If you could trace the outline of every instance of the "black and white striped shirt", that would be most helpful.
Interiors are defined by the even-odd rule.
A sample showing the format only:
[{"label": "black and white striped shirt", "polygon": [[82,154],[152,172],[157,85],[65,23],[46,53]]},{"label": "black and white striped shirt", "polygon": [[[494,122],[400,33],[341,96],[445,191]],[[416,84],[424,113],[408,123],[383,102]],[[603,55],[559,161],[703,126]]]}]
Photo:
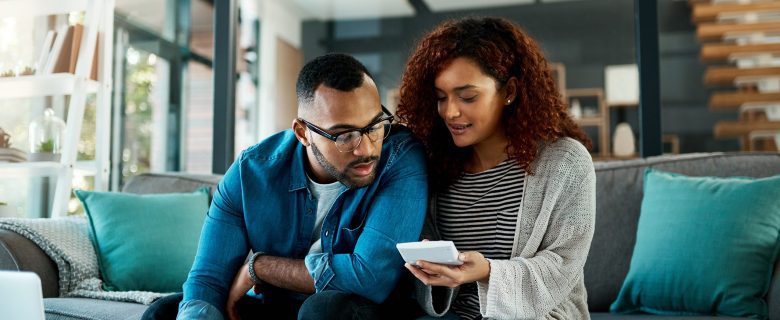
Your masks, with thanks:
[{"label": "black and white striped shirt", "polygon": [[[445,193],[438,194],[436,222],[442,239],[453,241],[459,251],[478,251],[487,258],[507,260],[511,257],[518,214],[522,198],[522,190],[524,186],[525,172],[514,160],[506,160],[495,167],[479,173],[466,173],[449,186]],[[480,319],[481,317],[476,283],[461,285],[458,295],[452,305],[452,310],[463,319]]]}]

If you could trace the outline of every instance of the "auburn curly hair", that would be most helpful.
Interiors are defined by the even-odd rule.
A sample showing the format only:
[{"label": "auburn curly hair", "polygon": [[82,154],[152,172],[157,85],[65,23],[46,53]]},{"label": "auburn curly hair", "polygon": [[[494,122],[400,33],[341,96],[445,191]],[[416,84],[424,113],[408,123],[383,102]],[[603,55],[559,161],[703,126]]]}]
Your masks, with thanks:
[{"label": "auburn curly hair", "polygon": [[513,102],[502,111],[501,122],[509,142],[505,152],[529,174],[534,174],[531,165],[544,145],[565,137],[577,139],[590,150],[592,142],[569,115],[565,104],[556,88],[550,67],[538,45],[518,26],[507,20],[499,18],[469,18],[444,22],[422,38],[407,62],[402,78],[397,116],[426,146],[432,185],[436,191],[445,188],[463,173],[466,161],[471,157],[472,148],[457,148],[437,109],[437,99],[434,83],[437,76],[448,63],[456,58],[467,58],[479,65],[483,73],[495,79],[497,88],[501,89],[514,76],[517,80],[517,95]]}]

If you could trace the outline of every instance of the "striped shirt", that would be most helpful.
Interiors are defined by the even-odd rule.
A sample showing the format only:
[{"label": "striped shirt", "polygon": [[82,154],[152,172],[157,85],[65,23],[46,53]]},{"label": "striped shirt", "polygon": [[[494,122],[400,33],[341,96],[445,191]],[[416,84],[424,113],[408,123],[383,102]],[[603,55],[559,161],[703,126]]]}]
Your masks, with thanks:
[{"label": "striped shirt", "polygon": [[[525,172],[514,160],[506,160],[493,168],[479,173],[465,173],[437,197],[437,207],[436,222],[442,238],[454,242],[459,251],[477,251],[483,254],[486,258],[507,260],[511,257],[519,209],[521,204],[521,196],[525,178]],[[452,310],[463,319],[481,319],[479,300],[476,283],[469,283],[461,286],[457,297],[452,305]]]}]

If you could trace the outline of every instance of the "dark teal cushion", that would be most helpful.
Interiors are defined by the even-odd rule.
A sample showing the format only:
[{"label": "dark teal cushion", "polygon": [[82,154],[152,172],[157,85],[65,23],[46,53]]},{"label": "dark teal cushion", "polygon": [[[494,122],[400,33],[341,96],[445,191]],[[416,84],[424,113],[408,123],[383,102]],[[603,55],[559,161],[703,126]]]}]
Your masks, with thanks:
[{"label": "dark teal cushion", "polygon": [[123,291],[180,292],[194,260],[202,226],[208,209],[208,189],[202,189],[192,193],[180,193],[141,195],[125,193],[95,192],[77,190],[76,194],[83,204],[89,219],[92,239],[95,246],[100,270],[104,284],[104,289],[111,291]]},{"label": "dark teal cushion", "polygon": [[617,299],[611,306],[611,311],[618,313],[648,313],[662,315],[717,315],[766,319],[769,307],[764,299],[768,290],[774,263],[778,255],[780,228],[780,176],[758,179],[739,177],[728,178],[692,177],[648,169],[644,178],[644,197],[642,202],[636,242],[629,270]]}]

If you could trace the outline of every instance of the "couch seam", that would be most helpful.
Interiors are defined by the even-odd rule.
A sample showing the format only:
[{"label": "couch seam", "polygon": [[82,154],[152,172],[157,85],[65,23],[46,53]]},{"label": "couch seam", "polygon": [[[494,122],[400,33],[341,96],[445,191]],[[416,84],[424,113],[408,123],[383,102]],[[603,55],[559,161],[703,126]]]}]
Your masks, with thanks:
[{"label": "couch seam", "polygon": [[9,254],[9,255],[13,262],[16,267],[17,271],[21,271],[21,267],[18,261],[15,256],[13,250],[12,252],[3,240],[0,244]]},{"label": "couch seam", "polygon": [[[780,154],[776,153],[758,153],[754,154],[725,154],[705,155],[701,157],[695,157],[683,159],[670,159],[661,161],[654,163],[647,163],[647,158],[639,158],[635,160],[643,160],[646,162],[624,166],[603,168],[595,168],[595,172],[602,172],[626,169],[635,169],[641,167],[647,167],[671,163],[676,163],[694,161],[699,161],[705,159],[744,157],[746,156],[751,157],[758,156],[762,157],[767,156],[771,156],[780,157]],[[606,164],[611,162],[602,162]]]},{"label": "couch seam", "polygon": [[162,174],[164,173],[145,173],[143,174],[135,177],[143,178],[141,177],[158,177],[165,178],[178,179],[207,184],[215,184],[213,183],[215,182],[202,180],[186,176],[187,175]]}]

